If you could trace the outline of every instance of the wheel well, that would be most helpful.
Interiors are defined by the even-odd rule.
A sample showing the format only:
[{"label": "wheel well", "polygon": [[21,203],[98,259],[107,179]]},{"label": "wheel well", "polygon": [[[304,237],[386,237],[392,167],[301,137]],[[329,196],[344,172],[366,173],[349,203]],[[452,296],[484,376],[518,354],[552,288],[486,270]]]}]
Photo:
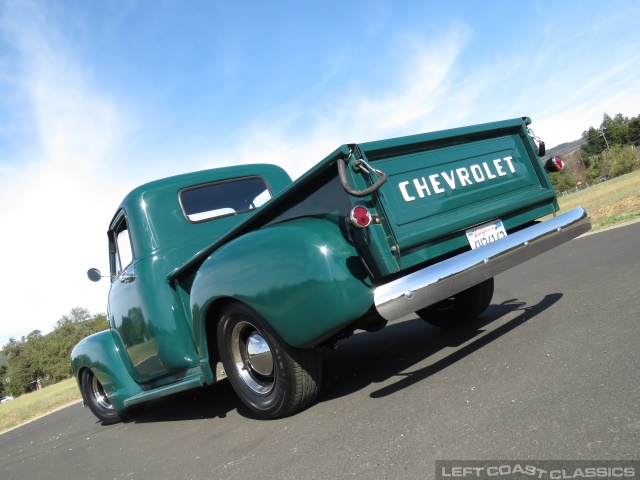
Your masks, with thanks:
[{"label": "wheel well", "polygon": [[217,335],[217,325],[223,308],[234,300],[230,298],[222,298],[215,301],[209,308],[206,313],[205,320],[205,329],[207,352],[211,369],[215,375],[216,365],[220,360],[220,355],[218,350]]},{"label": "wheel well", "polygon": [[92,370],[88,367],[84,366],[78,370],[76,378],[77,383],[82,396],[83,404],[83,406],[86,406],[87,402],[87,398],[86,396],[87,394],[82,386],[82,377],[85,371],[90,371]]}]

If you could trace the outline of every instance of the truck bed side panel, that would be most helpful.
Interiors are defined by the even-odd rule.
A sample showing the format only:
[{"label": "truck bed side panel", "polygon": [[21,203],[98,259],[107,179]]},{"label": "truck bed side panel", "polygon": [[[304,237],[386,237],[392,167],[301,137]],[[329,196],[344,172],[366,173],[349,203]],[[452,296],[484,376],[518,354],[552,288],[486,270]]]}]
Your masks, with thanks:
[{"label": "truck bed side panel", "polygon": [[196,275],[191,294],[191,303],[197,340],[201,350],[203,349],[205,321],[208,309],[216,302],[230,298],[242,301],[260,313],[287,343],[296,347],[307,347],[317,344],[340,330],[354,320],[365,314],[373,306],[373,290],[354,248],[345,240],[339,226],[329,219],[305,218],[263,228],[246,234],[222,247],[207,259]]}]

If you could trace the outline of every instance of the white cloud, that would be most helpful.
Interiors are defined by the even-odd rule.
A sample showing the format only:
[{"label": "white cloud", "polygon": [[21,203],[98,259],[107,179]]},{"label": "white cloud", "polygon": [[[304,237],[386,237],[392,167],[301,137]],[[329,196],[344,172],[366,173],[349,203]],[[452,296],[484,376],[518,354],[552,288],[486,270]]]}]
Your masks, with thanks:
[{"label": "white cloud", "polygon": [[576,75],[579,66],[575,64],[568,65],[566,70],[554,75],[558,78],[552,82],[544,82],[531,93],[539,98],[542,104],[537,106],[534,120],[536,124],[536,132],[545,139],[548,146],[553,146],[561,143],[578,139],[589,126],[600,127],[604,112],[613,115],[620,113],[630,117],[640,114],[640,93],[635,87],[640,81],[640,62],[633,59],[624,62],[603,64],[599,71],[591,75]]},{"label": "white cloud", "polygon": [[106,265],[106,224],[122,194],[122,188],[109,182],[108,163],[114,147],[127,126],[113,102],[92,90],[84,73],[71,59],[65,56],[53,33],[47,30],[46,19],[28,9],[14,11],[10,21],[3,22],[3,27],[15,40],[14,47],[23,68],[23,77],[17,77],[17,87],[24,93],[36,123],[31,138],[35,157],[12,159],[13,168],[5,168],[0,191],[0,222],[3,226],[1,255],[5,274],[0,277],[0,289],[3,293],[3,314],[0,324],[0,339],[2,343],[10,336],[26,335],[33,329],[50,330],[58,318],[75,306],[86,306],[94,313],[106,310],[106,284],[98,285],[90,284],[85,275],[86,269],[102,259]]},{"label": "white cloud", "polygon": [[[442,109],[451,88],[453,69],[468,38],[465,29],[454,28],[446,35],[429,43],[414,39],[400,39],[397,46],[396,69],[382,63],[379,68],[392,72],[382,84],[368,84],[365,77],[355,81],[345,90],[324,95],[302,110],[297,104],[292,110],[280,113],[277,122],[270,122],[262,118],[256,119],[238,132],[233,151],[214,151],[207,157],[231,159],[228,163],[275,163],[284,167],[295,179],[343,143],[364,142],[455,126],[452,119],[458,118],[458,110],[444,107],[444,113],[432,114],[437,108]],[[218,166],[206,160],[192,160],[208,167]],[[458,96],[460,103],[466,102],[469,95]]]}]

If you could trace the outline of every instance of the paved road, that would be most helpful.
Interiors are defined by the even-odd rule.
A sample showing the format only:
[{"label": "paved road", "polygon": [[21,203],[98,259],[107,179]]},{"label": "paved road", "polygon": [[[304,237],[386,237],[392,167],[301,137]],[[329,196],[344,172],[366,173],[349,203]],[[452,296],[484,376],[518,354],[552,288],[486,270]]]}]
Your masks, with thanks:
[{"label": "paved road", "polygon": [[134,423],[102,426],[78,404],[0,436],[0,477],[4,479],[276,479],[398,479],[433,478],[435,459],[640,459],[640,295],[640,223],[580,238],[544,256],[498,277],[493,304],[475,325],[453,332],[441,331],[411,317],[376,333],[356,335],[325,356],[325,379],[318,403],[292,418],[273,421],[257,420],[239,405],[227,383],[153,402]]}]

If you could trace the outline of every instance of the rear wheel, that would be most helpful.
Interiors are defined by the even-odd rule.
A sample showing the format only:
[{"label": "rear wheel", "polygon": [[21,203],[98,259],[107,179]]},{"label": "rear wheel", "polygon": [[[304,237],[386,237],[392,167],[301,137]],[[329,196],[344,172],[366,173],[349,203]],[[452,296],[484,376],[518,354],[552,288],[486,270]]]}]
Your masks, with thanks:
[{"label": "rear wheel", "polygon": [[81,384],[84,398],[88,407],[97,418],[105,424],[111,424],[129,420],[143,408],[143,405],[133,407],[123,410],[116,410],[111,403],[100,382],[92,371],[88,369],[83,369],[81,376]]},{"label": "rear wheel", "polygon": [[422,319],[431,324],[443,328],[451,328],[470,323],[483,313],[490,304],[494,291],[494,279],[491,278],[483,282],[453,296],[420,310],[416,312]]},{"label": "rear wheel", "polygon": [[278,418],[290,415],[308,406],[316,397],[320,387],[322,368],[320,352],[316,349],[300,349],[291,347],[285,344],[258,313],[242,303],[231,303],[223,310],[217,329],[217,339],[221,359],[230,382],[239,398],[255,413],[266,418]]}]

